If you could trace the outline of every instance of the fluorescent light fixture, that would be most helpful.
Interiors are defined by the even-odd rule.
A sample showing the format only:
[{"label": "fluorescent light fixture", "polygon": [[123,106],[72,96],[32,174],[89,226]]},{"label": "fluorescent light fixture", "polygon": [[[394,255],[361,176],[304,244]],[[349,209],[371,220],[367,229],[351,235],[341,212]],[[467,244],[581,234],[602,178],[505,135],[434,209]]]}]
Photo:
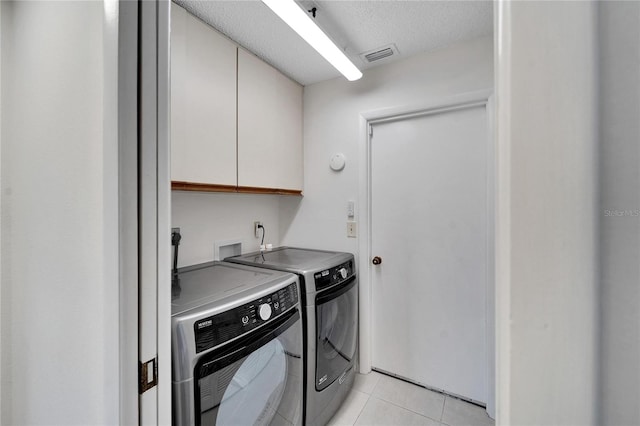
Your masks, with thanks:
[{"label": "fluorescent light fixture", "polygon": [[296,4],[294,0],[262,0],[264,3],[330,63],[350,81],[354,81],[362,78],[362,73],[301,8]]}]

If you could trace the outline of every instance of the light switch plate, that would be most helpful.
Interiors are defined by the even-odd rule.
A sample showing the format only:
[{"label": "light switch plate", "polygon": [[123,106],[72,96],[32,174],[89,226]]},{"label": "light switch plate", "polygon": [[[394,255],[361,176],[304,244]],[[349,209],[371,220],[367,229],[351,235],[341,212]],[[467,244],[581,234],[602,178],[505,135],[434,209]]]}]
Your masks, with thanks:
[{"label": "light switch plate", "polygon": [[354,221],[348,221],[347,224],[347,237],[351,238],[355,238],[357,235],[357,223]]}]

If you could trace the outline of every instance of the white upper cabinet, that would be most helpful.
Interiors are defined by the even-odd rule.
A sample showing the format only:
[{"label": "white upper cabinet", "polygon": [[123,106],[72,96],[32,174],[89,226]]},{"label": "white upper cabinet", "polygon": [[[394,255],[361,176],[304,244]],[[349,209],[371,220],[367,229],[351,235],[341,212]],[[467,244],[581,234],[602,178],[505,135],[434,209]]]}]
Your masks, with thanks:
[{"label": "white upper cabinet", "polygon": [[171,4],[171,180],[176,181],[235,186],[237,182],[236,167],[236,107],[237,49],[236,45],[178,6]]},{"label": "white upper cabinet", "polygon": [[301,194],[303,179],[302,135],[302,86],[236,45],[179,6],[171,4],[171,178],[173,189],[205,191],[229,191],[294,194]]},{"label": "white upper cabinet", "polygon": [[238,49],[238,185],[242,187],[268,188],[301,191],[303,183],[302,103],[303,87],[258,58],[242,49]]}]

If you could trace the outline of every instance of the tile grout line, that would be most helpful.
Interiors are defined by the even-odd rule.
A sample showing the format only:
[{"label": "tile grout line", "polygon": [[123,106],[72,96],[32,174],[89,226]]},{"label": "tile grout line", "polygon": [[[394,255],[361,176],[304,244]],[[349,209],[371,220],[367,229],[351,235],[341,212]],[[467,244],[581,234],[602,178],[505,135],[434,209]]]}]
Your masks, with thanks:
[{"label": "tile grout line", "polygon": [[[378,396],[374,396],[375,389],[382,380],[382,377],[388,377],[395,381],[400,381],[406,383],[408,383],[421,388],[421,386],[413,384],[408,382],[385,374],[379,373],[381,375],[375,385],[370,395],[377,399],[391,404],[395,406],[406,410],[417,415],[439,422],[441,422],[442,417],[444,409],[444,402],[446,398],[446,394],[440,394],[444,396],[443,401],[443,407],[441,412],[440,419],[435,419],[427,415],[414,411],[414,410],[394,402]],[[422,388],[432,393],[438,393],[426,388]]]},{"label": "tile grout line", "polygon": [[353,424],[355,425],[362,414],[363,411],[370,399],[373,394],[374,391],[380,380],[379,376],[372,388],[370,393],[365,392],[361,390],[356,389],[352,387],[352,390],[360,391],[361,392],[366,395],[367,395],[367,400],[366,398],[365,404],[363,404],[362,408],[356,417],[356,419]]},{"label": "tile grout line", "polygon": [[374,392],[380,382],[381,377],[378,374],[377,380],[375,382],[374,386],[372,387],[370,395],[373,395]]},{"label": "tile grout line", "polygon": [[368,395],[366,400],[361,409],[356,417],[355,421],[353,423],[354,426],[358,421],[363,412],[371,397],[371,395]]},{"label": "tile grout line", "polygon": [[[385,376],[395,380],[397,378],[380,373],[379,372],[380,378],[379,376],[372,388],[371,393],[367,393],[362,390],[354,388],[352,389],[367,395],[367,399],[356,419],[356,423],[361,416],[364,409],[369,402],[371,402],[371,397],[375,398],[376,400],[384,402],[413,414],[423,417],[438,423],[442,426],[448,426],[450,425],[444,422],[444,412],[446,407],[447,399],[458,400],[466,405],[475,406],[477,405],[464,400],[453,397],[443,392],[437,392],[426,387],[425,390],[435,393],[439,393],[444,397],[443,400],[440,418],[436,419],[399,404],[399,403],[388,400],[383,397],[378,396],[373,394],[382,381]],[[400,379],[398,380],[400,381],[407,382]],[[494,422],[491,426],[495,426]],[[416,386],[421,387],[421,386],[413,384]],[[406,382],[412,384],[414,383]],[[484,407],[476,406],[482,408]]]},{"label": "tile grout line", "polygon": [[412,413],[429,419],[440,423],[442,421],[433,418],[421,413],[415,411],[411,409],[398,404],[392,401],[390,401],[381,397],[375,396],[372,393],[370,396],[376,399],[390,404],[394,406],[402,409]]},{"label": "tile grout line", "polygon": [[447,395],[445,395],[445,397],[443,401],[443,404],[440,419],[439,421],[442,423],[444,414],[445,404],[446,406]]}]

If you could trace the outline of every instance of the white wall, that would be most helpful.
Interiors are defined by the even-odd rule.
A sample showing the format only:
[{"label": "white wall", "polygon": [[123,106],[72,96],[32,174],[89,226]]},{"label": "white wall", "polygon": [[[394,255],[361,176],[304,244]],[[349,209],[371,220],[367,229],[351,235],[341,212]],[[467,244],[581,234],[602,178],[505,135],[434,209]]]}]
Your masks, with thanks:
[{"label": "white wall", "polygon": [[601,332],[600,339],[601,372],[600,393],[602,412],[598,423],[602,425],[623,425],[640,424],[640,304],[640,266],[640,219],[638,215],[640,202],[640,2],[611,1],[599,3],[599,18],[600,54],[599,58],[600,84],[600,200],[598,212],[600,220],[601,268]]},{"label": "white wall", "polygon": [[[304,94],[304,196],[302,200],[283,199],[281,205],[281,235],[283,244],[346,251],[358,254],[358,239],[346,237],[347,200],[358,201],[361,166],[359,157],[361,146],[364,142],[359,119],[361,113],[385,108],[412,105],[456,94],[491,88],[493,83],[492,38],[483,38],[413,57],[391,64],[365,71],[362,80],[349,82],[341,78],[306,86]],[[346,156],[346,168],[341,172],[335,172],[329,169],[329,159],[339,151]],[[356,218],[360,209],[356,202]]]},{"label": "white wall", "polygon": [[102,2],[2,2],[2,214],[2,298],[2,424],[118,424],[118,324],[117,283],[106,269],[116,262],[112,235],[118,232],[112,218],[105,218],[107,194],[108,180],[117,179],[117,163],[105,160],[105,152],[112,152],[117,140],[103,138],[103,127],[106,111],[114,111],[105,104],[103,47],[106,40],[103,36],[104,6]]},{"label": "white wall", "polygon": [[[592,2],[500,2],[497,58],[498,148],[501,156],[498,165],[498,233],[498,313],[498,423],[517,425],[596,425],[597,347],[597,178],[597,121],[596,4]],[[506,243],[510,250],[503,252]]]},{"label": "white wall", "polygon": [[[179,267],[210,261],[214,259],[214,242],[240,239],[242,243],[244,253],[258,250],[262,238],[255,238],[253,226],[254,221],[261,221],[266,229],[265,244],[270,243],[276,246],[280,245],[280,227],[279,204],[280,197],[289,198],[288,196],[224,193],[203,193],[176,191],[172,191],[172,227],[180,227],[182,238],[179,249]],[[290,197],[298,200],[300,197]]]},{"label": "white wall", "polygon": [[[359,235],[363,235],[365,228],[362,206],[358,205],[362,183],[366,176],[366,161],[363,154],[366,137],[361,131],[361,114],[391,108],[410,108],[459,94],[491,89],[493,85],[493,39],[489,37],[458,44],[365,71],[362,80],[349,82],[341,78],[306,86],[304,96],[304,195],[302,199],[282,199],[280,212],[282,244],[352,252],[360,258],[360,238],[346,237],[347,200],[355,200]],[[361,315],[360,332],[361,346],[360,350],[361,370],[366,372],[371,361],[368,341],[370,326],[368,309],[369,291],[366,271],[360,269],[360,309]],[[340,172],[331,171],[328,160],[336,153],[343,153],[346,157],[346,168]],[[490,391],[489,410],[493,405],[493,395]],[[487,358],[494,359],[491,351]]]}]

